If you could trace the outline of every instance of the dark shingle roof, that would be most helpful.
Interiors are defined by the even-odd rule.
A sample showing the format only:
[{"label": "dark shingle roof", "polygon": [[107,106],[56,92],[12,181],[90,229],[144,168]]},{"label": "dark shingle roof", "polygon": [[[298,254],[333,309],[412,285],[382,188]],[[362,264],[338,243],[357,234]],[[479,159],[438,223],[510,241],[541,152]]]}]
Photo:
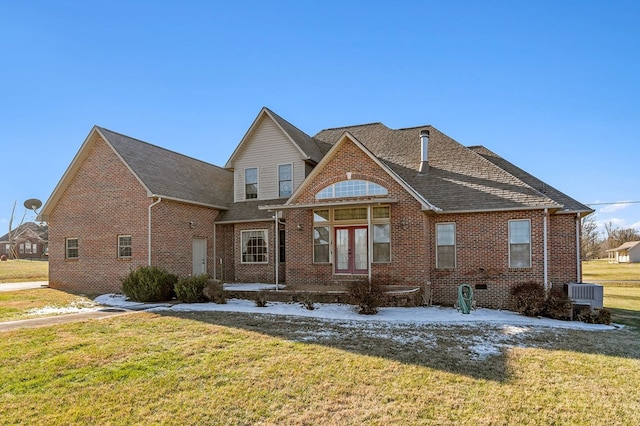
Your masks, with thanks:
[{"label": "dark shingle roof", "polygon": [[226,207],[233,201],[233,173],[217,166],[114,132],[99,127],[97,128],[151,193],[173,199],[211,206]]},{"label": "dark shingle roof", "polygon": [[[34,222],[26,222],[12,230],[12,237],[16,239],[16,235],[20,236],[24,238],[28,235],[28,237],[34,236],[39,238],[42,240],[48,240],[48,224],[40,225]],[[9,242],[9,234],[7,233],[0,237],[0,242],[4,243]]]},{"label": "dark shingle roof", "polygon": [[265,107],[265,110],[269,112],[277,123],[309,158],[313,162],[318,163],[322,158],[324,154],[315,140],[305,133],[269,109]]},{"label": "dark shingle roof", "polygon": [[592,209],[565,194],[511,163],[483,146],[474,146],[469,148],[491,162],[539,191],[559,204],[563,205],[565,210],[577,212],[583,212],[592,211]]},{"label": "dark shingle roof", "polygon": [[216,220],[216,222],[237,222],[274,219],[273,218],[274,213],[267,210],[259,209],[257,208],[266,204],[273,205],[277,205],[284,204],[287,200],[287,198],[280,198],[282,199],[244,201],[235,203],[231,203],[228,210],[223,212]]},{"label": "dark shingle roof", "polygon": [[[334,144],[345,131],[351,134],[429,202],[444,211],[465,211],[509,209],[545,207],[560,208],[567,202],[576,207],[583,205],[558,191],[553,192],[553,197],[541,192],[534,186],[532,181],[513,174],[502,163],[488,159],[473,150],[462,145],[431,126],[423,126],[396,130],[390,129],[381,123],[362,125],[323,130],[313,137],[328,144]],[[421,153],[420,130],[428,129],[430,133],[428,152],[428,161],[429,167],[427,173],[420,173]]]}]

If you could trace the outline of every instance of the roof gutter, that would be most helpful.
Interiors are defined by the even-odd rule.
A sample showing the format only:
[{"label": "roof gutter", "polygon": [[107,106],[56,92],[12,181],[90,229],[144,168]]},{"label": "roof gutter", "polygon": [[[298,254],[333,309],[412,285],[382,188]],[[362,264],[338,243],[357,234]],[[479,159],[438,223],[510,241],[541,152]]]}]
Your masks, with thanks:
[{"label": "roof gutter", "polygon": [[[439,210],[434,212],[438,214],[458,214],[481,213],[506,212],[511,211],[531,211],[535,210],[556,209],[560,208],[563,206],[555,205],[542,205],[533,207],[532,206],[522,207],[505,208],[487,209],[465,210]],[[423,211],[434,211],[427,209],[423,209]]]},{"label": "roof gutter", "polygon": [[164,195],[154,194],[149,194],[149,197],[157,197],[172,201],[178,202],[205,207],[218,209],[219,210],[228,210],[228,207],[221,206],[210,204],[198,202],[191,200],[183,199]]},{"label": "roof gutter", "polygon": [[162,201],[162,197],[160,196],[159,195],[157,201],[154,202],[148,206],[148,266],[151,266],[152,258],[152,229],[151,211],[152,207],[158,204]]}]

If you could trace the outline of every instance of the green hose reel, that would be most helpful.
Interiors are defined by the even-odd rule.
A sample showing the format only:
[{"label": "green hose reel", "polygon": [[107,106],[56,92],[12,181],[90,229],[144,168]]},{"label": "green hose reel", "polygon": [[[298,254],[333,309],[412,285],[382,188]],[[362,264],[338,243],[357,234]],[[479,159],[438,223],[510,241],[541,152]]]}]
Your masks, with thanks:
[{"label": "green hose reel", "polygon": [[458,288],[458,309],[462,311],[463,314],[469,314],[472,309],[473,303],[473,290],[470,284],[461,284]]}]

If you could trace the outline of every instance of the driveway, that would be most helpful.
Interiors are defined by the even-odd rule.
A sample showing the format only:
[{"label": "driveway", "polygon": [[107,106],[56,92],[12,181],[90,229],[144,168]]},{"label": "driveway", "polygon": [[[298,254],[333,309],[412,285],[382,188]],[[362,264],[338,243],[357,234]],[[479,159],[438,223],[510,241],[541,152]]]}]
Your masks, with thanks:
[{"label": "driveway", "polygon": [[48,287],[48,281],[37,281],[33,282],[29,282],[9,283],[0,283],[0,292],[23,290],[33,289],[44,288]]}]

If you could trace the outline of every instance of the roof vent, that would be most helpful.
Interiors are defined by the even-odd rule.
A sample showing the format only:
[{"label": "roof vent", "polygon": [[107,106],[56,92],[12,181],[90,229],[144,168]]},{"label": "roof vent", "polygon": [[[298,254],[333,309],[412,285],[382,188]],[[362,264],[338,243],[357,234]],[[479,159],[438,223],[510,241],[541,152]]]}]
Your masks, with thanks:
[{"label": "roof vent", "polygon": [[420,130],[421,153],[420,173],[426,173],[428,170],[428,156],[429,134],[429,130]]}]

